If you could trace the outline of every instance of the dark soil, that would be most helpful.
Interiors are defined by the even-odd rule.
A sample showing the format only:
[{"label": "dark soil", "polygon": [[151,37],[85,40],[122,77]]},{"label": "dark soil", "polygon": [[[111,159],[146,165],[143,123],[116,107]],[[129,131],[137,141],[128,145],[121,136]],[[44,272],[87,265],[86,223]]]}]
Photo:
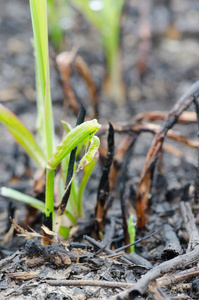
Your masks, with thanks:
[{"label": "dark soil", "polygon": [[[48,251],[40,248],[36,262],[32,262],[29,250],[40,245],[40,240],[36,238],[28,247],[25,239],[16,235],[5,240],[6,234],[10,230],[9,215],[13,216],[21,225],[28,211],[24,205],[1,197],[0,216],[0,233],[1,237],[0,256],[0,299],[107,299],[129,287],[105,287],[104,282],[125,283],[135,283],[149,270],[174,257],[180,257],[188,251],[189,235],[182,209],[182,201],[190,203],[195,219],[193,223],[198,224],[198,203],[194,199],[194,186],[197,173],[198,155],[196,149],[186,148],[179,143],[165,139],[165,143],[176,147],[182,152],[174,154],[163,151],[162,159],[155,170],[150,201],[150,214],[149,221],[145,228],[136,232],[136,240],[158,229],[157,233],[149,238],[138,243],[135,248],[137,256],[126,254],[126,259],[107,257],[107,253],[94,254],[100,249],[96,246],[82,250],[75,249],[78,259],[66,264],[63,256],[71,257],[73,249],[66,249],[63,245],[53,246]],[[99,92],[99,123],[106,126],[108,122],[130,122],[134,116],[141,112],[148,112],[156,110],[169,111],[176,102],[199,77],[199,53],[198,49],[199,7],[198,1],[179,0],[161,1],[153,1],[152,8],[148,16],[151,28],[150,46],[146,61],[146,71],[142,74],[138,67],[141,41],[139,35],[140,21],[137,1],[129,0],[125,4],[121,22],[121,55],[126,96],[124,102],[119,104],[113,99],[107,99],[103,92],[103,80],[106,74],[105,67],[105,55],[102,49],[98,32],[86,22],[78,12],[72,9],[67,13],[68,27],[65,37],[65,50],[70,51],[73,46],[78,47],[78,53],[88,64]],[[0,61],[1,65],[0,86],[0,101],[20,118],[31,131],[35,132],[36,112],[34,85],[34,60],[31,42],[32,32],[28,0],[1,0],[0,8]],[[0,185],[13,187],[25,193],[31,193],[35,167],[15,142],[10,134],[0,124]],[[168,284],[155,283],[136,299],[198,299],[198,259],[185,266],[183,262],[172,270],[175,275],[183,270],[189,274],[184,279]],[[135,196],[147,153],[154,135],[145,132],[140,134],[130,154],[125,174],[125,186],[123,197],[126,202],[129,198],[135,207]],[[59,139],[63,134],[59,121],[63,119],[75,126],[76,118],[71,110],[63,107],[64,99],[59,75],[55,67],[53,50],[51,48],[51,76],[53,108],[56,133]],[[113,203],[107,218],[107,232],[110,232],[113,224],[115,230],[113,249],[124,246],[120,201],[120,185],[116,184],[113,194]],[[97,191],[102,169],[100,163],[88,186],[84,196],[87,220],[92,221],[96,205]],[[88,118],[93,115],[88,90],[81,78],[73,73],[72,82],[78,99],[83,102],[87,110]],[[78,287],[60,285],[56,287],[57,281],[67,280],[89,280],[102,281],[101,286],[85,286],[81,283]],[[192,123],[173,127],[191,139],[197,139],[197,124]],[[37,232],[41,232],[42,218],[40,214],[33,227]],[[123,136],[116,133],[116,152]],[[27,272],[30,278],[24,278],[24,273],[18,278],[12,273]],[[91,245],[79,235],[78,242]],[[89,235],[91,232],[84,230],[81,235]],[[189,275],[195,266],[194,275]],[[26,172],[30,166],[32,171]],[[169,274],[163,270],[162,274]],[[194,111],[194,106],[189,110]]]}]

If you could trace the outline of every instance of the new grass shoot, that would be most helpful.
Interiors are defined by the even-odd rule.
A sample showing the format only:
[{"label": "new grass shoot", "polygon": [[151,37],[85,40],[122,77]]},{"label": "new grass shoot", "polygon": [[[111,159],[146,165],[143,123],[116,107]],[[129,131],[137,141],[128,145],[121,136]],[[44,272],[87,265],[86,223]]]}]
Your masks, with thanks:
[{"label": "new grass shoot", "polygon": [[[18,117],[2,105],[0,105],[0,120],[5,127],[10,131],[16,140],[33,160],[40,169],[46,169],[46,183],[45,204],[41,201],[12,189],[4,187],[0,189],[3,196],[12,198],[16,200],[24,202],[36,208],[45,213],[45,224],[51,229],[55,229],[61,233],[66,238],[69,230],[64,227],[62,223],[63,215],[59,221],[59,226],[53,226],[53,219],[56,219],[57,212],[54,208],[54,204],[55,190],[60,195],[59,202],[62,198],[64,193],[64,184],[65,176],[62,174],[59,179],[59,184],[56,185],[55,174],[55,170],[60,163],[63,172],[63,164],[66,171],[69,163],[68,157],[73,149],[80,145],[90,142],[90,146],[81,160],[78,168],[75,174],[83,167],[84,173],[79,189],[77,183],[72,184],[71,198],[68,203],[68,205],[64,211],[64,215],[69,219],[71,224],[74,225],[77,217],[83,214],[82,209],[82,197],[83,191],[96,162],[96,155],[99,145],[99,140],[95,135],[100,126],[96,119],[85,122],[77,126],[73,129],[69,129],[60,144],[55,149],[54,131],[50,85],[48,45],[47,16],[47,4],[46,0],[30,0],[30,7],[34,39],[35,62],[36,74],[37,108],[37,123],[39,143],[32,134],[18,118]],[[78,200],[73,202],[74,198]]]},{"label": "new grass shoot", "polygon": [[120,56],[119,44],[120,26],[120,18],[124,2],[124,0],[119,0],[115,1],[111,0],[72,0],[71,4],[75,6],[84,16],[92,25],[96,27],[100,34],[102,39],[102,43],[106,53],[107,64],[108,68],[107,88],[109,95],[118,100],[122,100],[123,96],[123,86],[121,77]]},{"label": "new grass shoot", "polygon": [[[135,242],[136,230],[136,220],[135,216],[131,215],[130,215],[128,219],[128,231],[130,240],[130,244]],[[130,252],[136,253],[135,252],[135,246],[133,245],[131,246],[130,247]]]}]

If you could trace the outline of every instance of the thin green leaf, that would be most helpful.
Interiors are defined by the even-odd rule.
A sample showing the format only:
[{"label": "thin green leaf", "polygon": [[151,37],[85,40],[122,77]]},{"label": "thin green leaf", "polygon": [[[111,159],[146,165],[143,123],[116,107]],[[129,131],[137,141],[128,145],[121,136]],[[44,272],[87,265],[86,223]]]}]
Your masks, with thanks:
[{"label": "thin green leaf", "polygon": [[47,169],[46,170],[46,184],[45,201],[45,216],[48,218],[53,216],[54,206],[54,182],[55,170]]},{"label": "thin green leaf", "polygon": [[[136,228],[136,223],[135,216],[131,215],[130,214],[128,221],[128,231],[130,239],[130,244],[135,242]],[[130,252],[134,252],[135,254],[135,246],[133,245],[134,246],[130,246]]]},{"label": "thin green leaf", "polygon": [[61,123],[63,126],[65,130],[66,134],[67,134],[72,130],[72,126],[67,122],[63,120],[62,119]]},{"label": "thin green leaf", "polygon": [[18,201],[23,202],[39,210],[43,213],[45,212],[45,204],[41,201],[30,196],[24,194],[11,188],[3,187],[0,190],[0,194],[5,197],[10,198],[11,198]]},{"label": "thin green leaf", "polygon": [[70,228],[68,228],[64,226],[60,226],[59,230],[59,234],[62,235],[63,238],[66,239],[68,238],[70,232]]},{"label": "thin green leaf", "polygon": [[47,43],[47,35],[45,34],[45,30],[47,33],[47,23],[44,14],[42,16],[42,10],[45,14],[46,8],[46,1],[44,0],[30,0],[30,5],[32,21],[32,24],[34,36],[34,41],[36,54],[36,58],[38,62],[39,68],[38,70],[42,88],[43,98],[43,102],[45,98],[46,75],[47,58],[47,56],[46,58],[47,52],[47,50],[45,46]]},{"label": "thin green leaf", "polygon": [[36,55],[36,61],[37,73],[39,78],[40,84],[40,90],[44,109],[43,110],[44,115],[43,116],[43,121],[39,124],[43,126],[43,130],[45,138],[45,150],[48,160],[52,156],[53,150],[53,141],[54,139],[53,124],[52,107],[50,89],[49,62],[48,53],[48,43],[47,20],[47,5],[46,0],[30,0],[30,5],[34,38],[34,43]]},{"label": "thin green leaf", "polygon": [[45,137],[44,118],[44,109],[42,93],[41,84],[39,76],[39,69],[38,62],[39,61],[35,60],[35,72],[36,90],[36,94],[37,112],[36,129],[38,133],[41,147],[45,153],[46,159],[47,161],[47,155],[45,143]]},{"label": "thin green leaf", "polygon": [[39,168],[43,169],[45,166],[45,158],[40,148],[35,140],[33,135],[17,117],[15,114],[14,114],[4,106],[0,103],[0,120],[9,131],[10,131],[17,141],[24,149],[31,158],[35,161]]}]

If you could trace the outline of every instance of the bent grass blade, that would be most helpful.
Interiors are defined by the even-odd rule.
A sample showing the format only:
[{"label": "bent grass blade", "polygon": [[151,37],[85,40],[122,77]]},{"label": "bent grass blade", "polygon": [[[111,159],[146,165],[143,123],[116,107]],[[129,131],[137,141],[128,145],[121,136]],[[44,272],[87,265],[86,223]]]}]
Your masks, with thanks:
[{"label": "bent grass blade", "polygon": [[4,106],[0,103],[0,120],[7,129],[9,130],[16,140],[20,145],[35,162],[40,169],[44,169],[45,167],[46,162],[45,157],[42,152],[35,139],[31,132],[27,129],[25,125],[19,120],[15,114],[14,114]]},{"label": "bent grass blade", "polygon": [[55,169],[56,167],[64,158],[69,153],[82,142],[87,139],[91,139],[101,126],[97,121],[96,119],[93,120],[85,122],[80,125],[77,126],[68,133],[62,141],[60,145],[58,145],[55,152],[48,162],[47,168],[51,169]]},{"label": "bent grass blade", "polygon": [[[99,138],[97,136],[93,136],[90,146],[87,153],[84,156],[81,160],[78,166],[76,171],[71,179],[71,180],[66,188],[65,193],[63,194],[65,195],[72,182],[72,181],[77,174],[82,168],[91,163],[97,152],[99,148],[100,142]],[[61,225],[63,217],[62,210],[63,203],[62,202],[59,206],[54,224],[55,226],[54,230],[56,233],[59,229]],[[77,207],[77,213],[78,213],[82,214],[83,212],[82,202],[81,205],[79,202],[80,198],[78,198]],[[85,178],[84,182],[82,184],[81,192],[80,196],[82,196],[85,185],[87,183],[88,179],[89,178]],[[95,164],[92,167],[92,164],[88,173],[90,175],[93,169]],[[90,122],[88,121],[76,127],[76,128],[84,124]],[[63,195],[63,200],[64,198],[64,196]]]},{"label": "bent grass blade", "polygon": [[[37,106],[40,110],[39,115],[43,114],[43,120],[40,120],[40,126],[43,126],[40,130],[45,138],[45,145],[44,150],[46,155],[48,159],[52,156],[53,150],[54,132],[53,125],[52,106],[50,88],[49,64],[48,49],[48,39],[47,16],[47,5],[46,0],[30,0],[30,6],[34,39],[34,46],[36,54],[36,75],[40,78],[36,80],[39,85],[38,89],[41,97],[37,99],[39,102]],[[41,106],[43,103],[43,109]]]},{"label": "bent grass blade", "polygon": [[30,196],[24,194],[11,188],[3,187],[0,190],[0,194],[5,197],[10,198],[11,198],[18,201],[23,202],[37,209],[43,213],[45,212],[45,204],[41,201],[37,199]]}]

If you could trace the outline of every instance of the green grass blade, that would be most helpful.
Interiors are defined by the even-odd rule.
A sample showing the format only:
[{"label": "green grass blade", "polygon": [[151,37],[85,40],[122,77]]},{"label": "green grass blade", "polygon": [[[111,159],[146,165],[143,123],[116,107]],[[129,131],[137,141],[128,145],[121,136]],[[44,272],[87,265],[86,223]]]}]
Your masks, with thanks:
[{"label": "green grass blade", "polygon": [[45,222],[45,226],[47,226],[51,231],[52,229],[53,221],[54,203],[54,182],[55,170],[50,169],[46,169],[46,183],[45,202],[45,218],[46,216]]},{"label": "green grass blade", "polygon": [[62,235],[63,238],[66,239],[68,238],[70,232],[70,228],[64,227],[65,226],[60,226],[59,230],[59,234]]},{"label": "green grass blade", "polygon": [[46,161],[44,156],[33,135],[17,117],[15,114],[14,114],[4,106],[0,103],[0,120],[3,124],[12,134],[20,145],[35,162],[38,166],[38,167],[42,169],[45,167],[45,163]]},{"label": "green grass blade", "polygon": [[45,212],[45,204],[41,201],[30,196],[24,194],[11,188],[3,187],[0,190],[0,194],[5,197],[10,198],[11,198],[18,201],[23,202],[39,210],[43,213]]},{"label": "green grass blade", "polygon": [[37,112],[36,129],[39,136],[39,139],[41,147],[42,148],[44,153],[45,153],[46,160],[47,162],[47,150],[45,144],[45,137],[44,118],[44,109],[42,93],[41,84],[39,76],[39,69],[38,62],[39,61],[35,60],[35,74],[36,90],[36,94]]},{"label": "green grass blade", "polygon": [[[128,221],[128,231],[130,239],[130,243],[134,243],[135,242],[136,228],[136,223],[135,216],[131,215],[130,214]],[[135,246],[133,245],[134,246],[130,246],[130,252],[136,253],[135,252]]]},{"label": "green grass blade", "polygon": [[93,136],[101,126],[95,119],[90,121],[85,122],[80,125],[77,126],[72,130],[68,133],[62,141],[60,145],[58,145],[55,152],[48,162],[48,164],[47,168],[54,169],[55,169],[58,164],[62,161],[64,157],[68,154],[76,147],[82,142],[87,139],[91,139]]},{"label": "green grass blade", "polygon": [[[76,177],[75,177],[72,183],[71,187],[71,191],[69,199],[67,205],[67,211],[69,211],[74,215],[72,216],[77,216],[76,214],[76,210],[75,199],[77,199],[78,189],[78,185]],[[61,202],[64,193],[65,187],[66,178],[68,170],[70,155],[69,153],[68,155],[64,156],[66,157],[62,160],[61,164],[62,178],[63,182],[63,186],[61,195],[60,200]],[[64,121],[61,121],[61,122],[65,129],[66,134],[68,134],[72,129],[71,125],[68,123]],[[76,164],[74,168],[75,170],[76,166]]]},{"label": "green grass blade", "polygon": [[34,44],[36,55],[36,59],[37,73],[39,78],[40,84],[40,89],[44,109],[43,122],[41,122],[43,127],[43,132],[45,132],[45,152],[47,155],[47,159],[51,158],[53,151],[53,143],[54,137],[53,126],[52,105],[51,101],[50,84],[49,68],[48,47],[48,42],[47,19],[47,5],[46,0],[30,0],[30,5],[34,38]]},{"label": "green grass blade", "polygon": [[48,74],[46,85],[46,89],[45,108],[45,118],[44,116],[45,122],[45,127],[46,139],[47,153],[47,157],[48,159],[52,156],[53,152],[54,134],[54,127],[52,111],[52,107],[50,90],[50,86],[49,71]]},{"label": "green grass blade", "polygon": [[[44,0],[30,0],[30,6],[31,12],[32,22],[34,37],[34,43],[36,54],[36,58],[38,62],[39,67],[38,72],[39,70],[39,75],[42,88],[43,98],[43,102],[45,99],[45,90],[46,83],[47,55],[47,48],[46,46],[48,42],[47,39],[47,34],[45,34],[45,32],[47,33],[47,25],[45,13],[47,11],[46,6],[46,1]],[[42,12],[43,10],[43,14],[42,16]]]}]

